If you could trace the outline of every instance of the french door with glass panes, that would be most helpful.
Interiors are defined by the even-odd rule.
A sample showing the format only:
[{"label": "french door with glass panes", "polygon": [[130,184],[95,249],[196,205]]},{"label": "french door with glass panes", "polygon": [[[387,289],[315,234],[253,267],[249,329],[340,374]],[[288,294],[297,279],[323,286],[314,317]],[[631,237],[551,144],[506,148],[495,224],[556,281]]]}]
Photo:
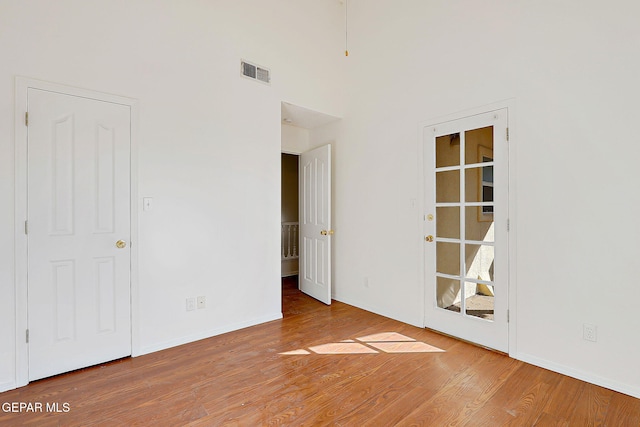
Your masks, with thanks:
[{"label": "french door with glass panes", "polygon": [[425,213],[424,217],[426,306],[425,326],[500,351],[508,352],[508,170],[507,109],[477,115],[424,128]]}]

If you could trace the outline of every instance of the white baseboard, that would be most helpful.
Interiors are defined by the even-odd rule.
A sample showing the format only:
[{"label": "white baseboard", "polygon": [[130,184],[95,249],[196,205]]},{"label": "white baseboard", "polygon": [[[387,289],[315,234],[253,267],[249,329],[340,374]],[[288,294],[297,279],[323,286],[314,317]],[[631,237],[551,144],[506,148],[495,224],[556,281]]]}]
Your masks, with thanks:
[{"label": "white baseboard", "polygon": [[228,325],[218,328],[184,336],[178,338],[147,346],[141,348],[139,353],[133,355],[134,357],[159,351],[185,344],[208,338],[226,333],[276,320],[282,319],[282,313],[278,313],[271,315],[257,318],[246,321]]},{"label": "white baseboard", "polygon": [[614,381],[564,365],[553,362],[524,353],[518,353],[512,357],[524,362],[584,381],[596,385],[610,389],[636,398],[640,398],[640,387]]}]

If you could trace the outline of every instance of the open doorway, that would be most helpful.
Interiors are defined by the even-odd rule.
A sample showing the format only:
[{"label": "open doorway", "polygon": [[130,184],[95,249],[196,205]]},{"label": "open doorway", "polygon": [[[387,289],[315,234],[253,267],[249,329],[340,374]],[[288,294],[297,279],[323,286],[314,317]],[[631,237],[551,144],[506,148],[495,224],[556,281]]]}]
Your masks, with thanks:
[{"label": "open doorway", "polygon": [[281,277],[288,277],[297,276],[299,269],[299,249],[298,244],[299,228],[298,219],[299,215],[298,176],[298,169],[299,155],[283,153],[281,155]]},{"label": "open doorway", "polygon": [[292,288],[321,301],[326,304],[331,304],[331,243],[334,232],[331,227],[331,189],[332,185],[331,174],[332,143],[335,139],[335,129],[326,126],[340,119],[339,118],[288,103],[281,102],[281,167],[282,179],[281,196],[282,204],[281,225],[281,276]]},{"label": "open doorway", "polygon": [[298,168],[299,156],[295,154],[281,153],[281,268],[282,294],[283,298],[290,297],[292,292],[298,292],[299,252],[299,226],[298,219],[299,213]]}]

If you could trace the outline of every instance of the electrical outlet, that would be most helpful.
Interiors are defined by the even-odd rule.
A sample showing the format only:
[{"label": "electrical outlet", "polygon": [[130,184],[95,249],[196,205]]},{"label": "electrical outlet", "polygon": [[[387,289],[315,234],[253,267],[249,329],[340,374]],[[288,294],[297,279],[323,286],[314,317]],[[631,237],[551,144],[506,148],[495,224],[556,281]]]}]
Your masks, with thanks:
[{"label": "electrical outlet", "polygon": [[186,299],[186,310],[188,311],[192,311],[196,309],[196,300],[194,297],[190,297]]},{"label": "electrical outlet", "polygon": [[199,296],[197,299],[197,308],[200,309],[204,309],[206,306],[206,297],[204,296]]},{"label": "electrical outlet", "polygon": [[597,329],[596,325],[590,324],[585,324],[587,323],[583,324],[583,339],[586,340],[594,342],[598,341],[597,340]]}]

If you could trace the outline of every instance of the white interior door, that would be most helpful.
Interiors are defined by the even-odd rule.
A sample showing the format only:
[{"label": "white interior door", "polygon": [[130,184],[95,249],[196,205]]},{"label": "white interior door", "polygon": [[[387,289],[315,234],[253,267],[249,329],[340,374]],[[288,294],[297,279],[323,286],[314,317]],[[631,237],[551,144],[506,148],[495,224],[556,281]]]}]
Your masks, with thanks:
[{"label": "white interior door", "polygon": [[500,351],[508,351],[508,165],[507,110],[504,109],[424,128],[425,211],[425,267],[426,300],[425,326]]},{"label": "white interior door", "polygon": [[301,291],[326,304],[331,304],[331,243],[333,232],[331,228],[331,145],[326,145],[301,154],[299,163],[300,243],[299,274],[299,284]]},{"label": "white interior door", "polygon": [[33,380],[131,355],[130,284],[130,107],[123,105],[43,90],[29,88],[27,93],[28,111],[28,287],[29,380]]}]

